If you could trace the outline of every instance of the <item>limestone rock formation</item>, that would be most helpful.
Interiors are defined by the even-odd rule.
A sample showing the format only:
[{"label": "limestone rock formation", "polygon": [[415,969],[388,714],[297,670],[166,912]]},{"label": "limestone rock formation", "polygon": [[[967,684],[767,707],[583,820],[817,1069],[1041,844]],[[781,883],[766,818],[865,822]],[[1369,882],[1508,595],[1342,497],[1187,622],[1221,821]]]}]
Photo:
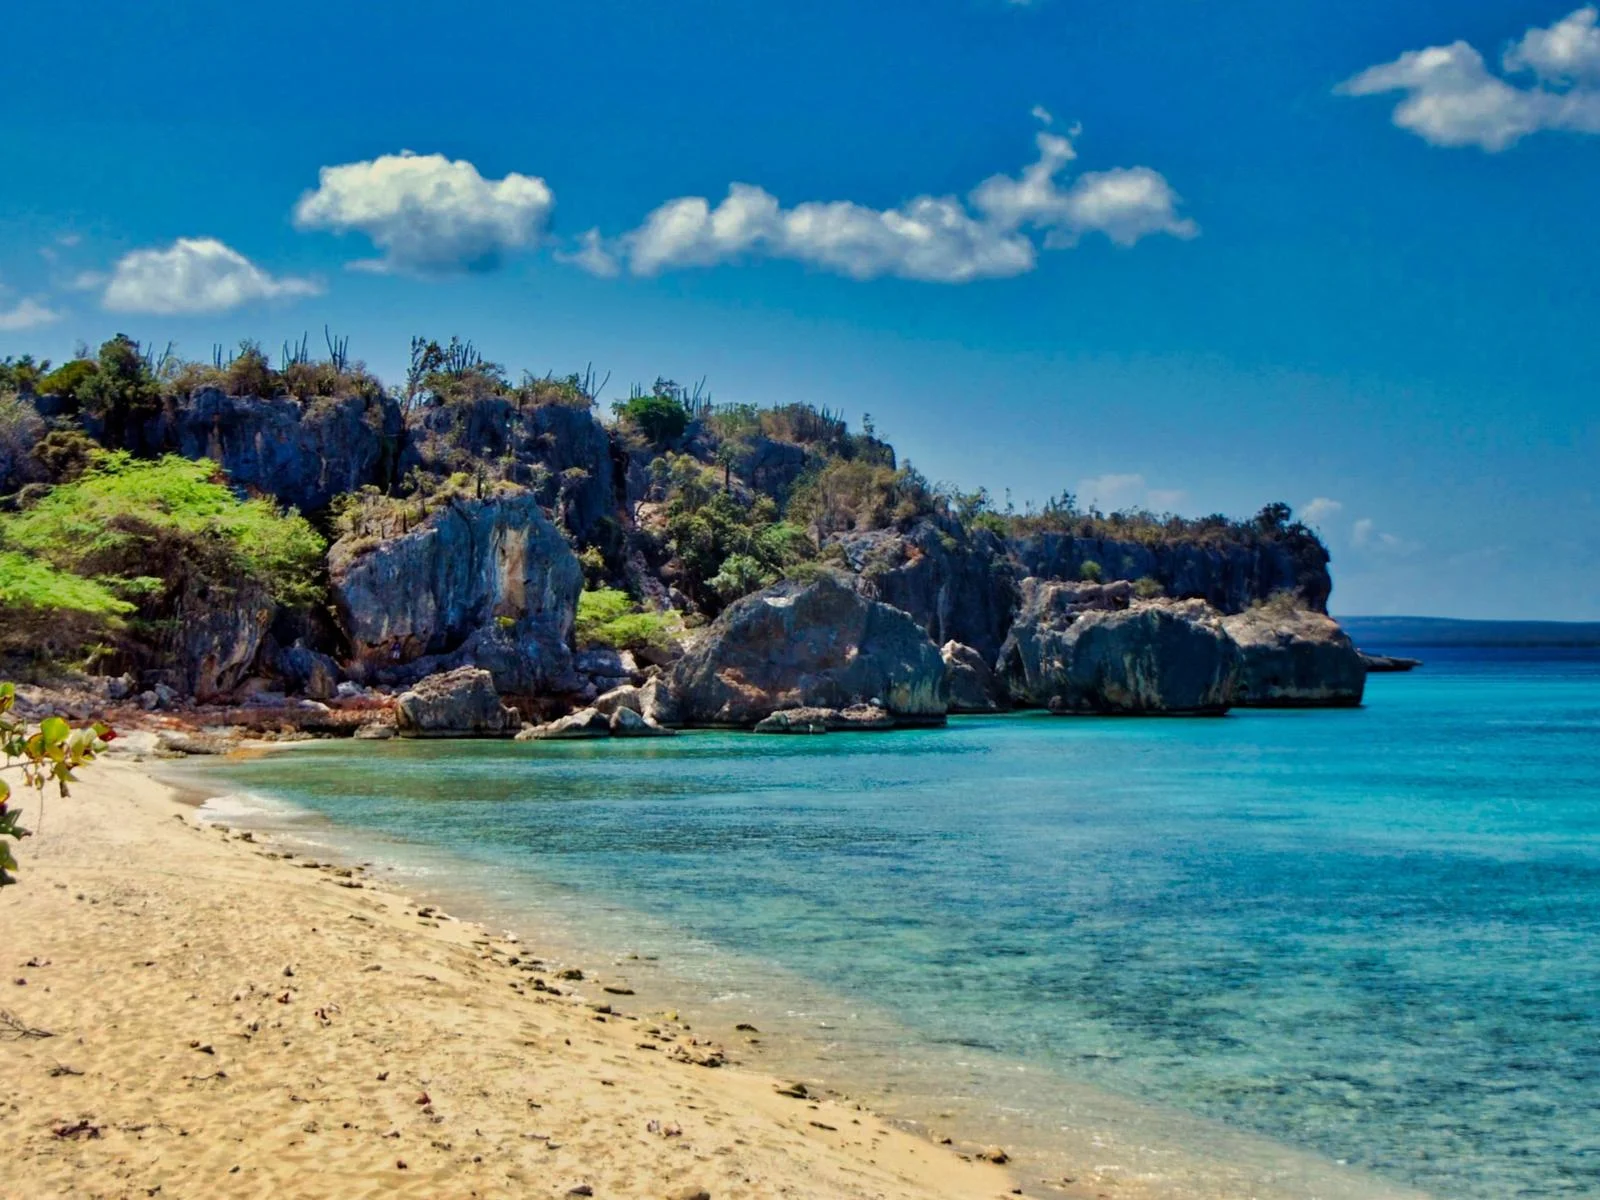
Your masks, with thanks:
[{"label": "limestone rock formation", "polygon": [[147,439],[154,447],[168,448],[188,458],[208,457],[221,464],[236,484],[257,490],[304,511],[325,509],[335,496],[371,484],[383,486],[396,477],[397,461],[404,434],[399,406],[389,397],[354,395],[301,402],[290,397],[229,396],[210,386],[162,411]]},{"label": "limestone rock formation", "polygon": [[350,675],[364,680],[401,685],[432,672],[470,663],[489,669],[501,693],[526,696],[569,686],[572,661],[569,645],[582,578],[581,567],[566,541],[543,514],[535,496],[524,494],[511,497],[451,503],[405,534],[372,544],[345,537],[329,550],[330,580],[341,623],[351,648]]},{"label": "limestone rock formation", "polygon": [[1422,665],[1422,660],[1414,658],[1358,652],[1368,673],[1393,673],[1408,672]]},{"label": "limestone rock formation", "polygon": [[428,405],[407,418],[408,439],[400,460],[401,475],[415,467],[443,477],[488,461],[498,463],[512,482],[536,488],[542,503],[560,512],[574,535],[586,538],[612,517],[615,504],[613,455],[608,433],[588,409],[555,403],[521,405],[508,396],[488,395],[474,399]]},{"label": "limestone rock formation", "polygon": [[941,656],[945,664],[947,685],[949,692],[949,712],[954,713],[994,713],[1009,707],[1009,697],[989,663],[974,648],[953,640],[941,646]]},{"label": "limestone rock formation", "polygon": [[1118,586],[1076,585],[1029,579],[1022,582],[1023,605],[1000,656],[1000,673],[1015,701],[1063,713],[1149,715],[1211,715],[1224,713],[1232,703],[1238,679],[1239,650],[1222,627],[1220,615],[1202,602],[1142,602],[1129,599]]},{"label": "limestone rock formation", "polygon": [[869,600],[830,574],[807,583],[788,581],[741,599],[727,609],[670,672],[667,682],[676,710],[670,723],[751,727],[777,710],[804,707],[843,709],[860,703],[882,707],[899,723],[942,723],[947,709],[943,662],[937,649],[910,617],[896,608]]},{"label": "limestone rock formation", "polygon": [[874,705],[862,704],[840,709],[813,707],[801,707],[779,710],[758,722],[752,732],[770,734],[818,734],[836,731],[854,731],[865,732],[886,730],[894,727],[895,720],[886,710]]},{"label": "limestone rock formation", "polygon": [[180,610],[184,615],[178,630],[178,657],[186,692],[200,700],[209,701],[235,689],[251,674],[273,619],[275,604],[264,588],[246,580],[231,588],[212,586],[195,589],[181,599]]},{"label": "limestone rock formation", "polygon": [[586,707],[543,725],[523,730],[516,735],[516,740],[572,740],[601,738],[611,736],[610,718],[591,707]]},{"label": "limestone rock formation", "polygon": [[634,709],[626,707],[619,707],[609,717],[609,732],[614,737],[652,737],[673,735],[673,731],[647,720]]},{"label": "limestone rock formation", "polygon": [[1324,612],[1331,589],[1327,550],[1312,536],[1256,545],[1209,545],[1196,541],[1153,544],[1050,532],[1010,540],[1010,550],[1025,575],[1046,579],[1078,580],[1088,562],[1096,564],[1106,580],[1155,579],[1170,598],[1200,598],[1223,613],[1238,612],[1283,590],[1298,593],[1307,607]]},{"label": "limestone rock formation", "polygon": [[399,696],[396,706],[396,725],[399,736],[411,738],[446,737],[510,737],[518,730],[520,720],[516,712],[501,703],[489,671],[473,667],[463,667],[447,672],[428,676]]},{"label": "limestone rock formation", "polygon": [[1236,704],[1254,707],[1347,707],[1361,704],[1367,669],[1353,643],[1333,619],[1321,613],[1287,608],[1281,605],[1261,605],[1224,618],[1223,626],[1241,650],[1240,679]]},{"label": "limestone rock formation", "polygon": [[926,517],[904,532],[895,529],[833,534],[827,543],[844,554],[864,594],[909,613],[937,645],[951,639],[972,646],[980,655],[992,661],[1004,639],[1018,602],[1015,572],[1002,539],[987,529],[966,530],[951,518]]}]

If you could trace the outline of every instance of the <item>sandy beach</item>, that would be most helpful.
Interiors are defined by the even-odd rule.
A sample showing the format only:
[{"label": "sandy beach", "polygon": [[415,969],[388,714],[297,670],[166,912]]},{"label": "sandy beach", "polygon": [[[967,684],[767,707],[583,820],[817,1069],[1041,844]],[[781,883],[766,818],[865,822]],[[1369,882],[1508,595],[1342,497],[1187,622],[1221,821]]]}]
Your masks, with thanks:
[{"label": "sandy beach", "polygon": [[1017,1185],[1004,1168],[917,1138],[846,1102],[785,1094],[786,1082],[716,1063],[750,1031],[690,1029],[669,1014],[634,1011],[603,972],[567,979],[540,963],[536,938],[514,943],[364,883],[359,871],[287,857],[260,837],[202,826],[180,796],[130,761],[98,761],[69,798],[29,804],[19,885],[0,893],[6,931],[0,1001],[7,1095],[0,1103],[0,1195],[7,1197],[464,1197],[592,1195],[598,1197],[1002,1197]]}]

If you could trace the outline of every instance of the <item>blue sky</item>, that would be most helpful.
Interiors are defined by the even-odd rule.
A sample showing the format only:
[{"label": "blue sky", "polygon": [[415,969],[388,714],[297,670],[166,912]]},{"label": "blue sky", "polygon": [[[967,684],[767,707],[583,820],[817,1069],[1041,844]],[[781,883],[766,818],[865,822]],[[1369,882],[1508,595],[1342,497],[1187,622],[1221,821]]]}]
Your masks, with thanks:
[{"label": "blue sky", "polygon": [[383,376],[398,377],[410,334],[465,335],[511,369],[610,369],[613,396],[634,380],[707,378],[717,400],[810,401],[864,414],[930,477],[1035,502],[1066,488],[1086,502],[1246,514],[1280,497],[1315,518],[1334,554],[1334,611],[1600,619],[1599,358],[1600,36],[1593,9],[1556,4],[1081,0],[646,4],[632,0],[505,6],[281,2],[270,10],[159,1],[137,6],[25,0],[10,7],[0,109],[0,352],[62,356],[120,330],[206,358],[212,345],[255,336],[270,347],[329,323]]}]

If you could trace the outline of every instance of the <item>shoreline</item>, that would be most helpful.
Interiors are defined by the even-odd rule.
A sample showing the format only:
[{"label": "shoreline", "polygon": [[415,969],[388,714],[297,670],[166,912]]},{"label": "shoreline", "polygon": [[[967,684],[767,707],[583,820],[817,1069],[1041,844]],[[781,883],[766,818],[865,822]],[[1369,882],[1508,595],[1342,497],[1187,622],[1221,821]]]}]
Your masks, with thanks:
[{"label": "shoreline", "polygon": [[364,881],[359,870],[287,858],[262,837],[196,822],[192,802],[144,766],[111,756],[89,767],[70,798],[30,802],[19,884],[0,895],[15,934],[2,1007],[54,1037],[10,1037],[16,1082],[9,1104],[9,1179],[27,1178],[29,1196],[347,1194],[376,1188],[397,1195],[493,1195],[998,1197],[1020,1186],[1004,1168],[936,1146],[847,1101],[780,1093],[786,1081],[720,1063],[721,1048],[668,1015],[627,1012],[630,995],[604,993],[588,972],[584,999],[573,982],[543,975],[533,949]]},{"label": "shoreline", "polygon": [[[399,874],[379,885],[444,906],[489,928],[520,931],[556,960],[554,966],[579,965],[601,964],[602,980],[640,992],[625,1002],[653,1011],[678,1010],[729,1043],[742,1069],[807,1083],[812,1092],[849,1105],[857,1097],[883,1121],[931,1148],[953,1145],[970,1157],[999,1144],[1011,1158],[1012,1188],[1037,1197],[1100,1197],[1199,1200],[1248,1194],[1279,1200],[1317,1196],[1417,1198],[1422,1194],[1390,1181],[1374,1179],[1316,1154],[1174,1109],[1116,1095],[1078,1079],[1049,1083],[1049,1071],[973,1048],[949,1055],[919,1042],[916,1031],[899,1023],[892,1007],[879,1009],[771,964],[749,959],[728,969],[727,950],[715,952],[722,970],[706,974],[703,947],[665,926],[645,931],[619,907],[613,915],[632,931],[622,942],[588,917],[577,920],[557,896],[506,892],[482,877],[482,865],[449,849],[340,823],[301,803],[287,803],[280,814],[270,792],[236,791],[230,784],[223,759],[198,758],[176,768],[193,794],[225,802],[205,818],[293,844],[306,855],[370,866]],[[990,1112],[992,1081],[1026,1069],[1036,1112],[1052,1115],[1042,1123],[1007,1105]],[[759,1024],[759,1039],[740,1036],[746,1021]]]}]

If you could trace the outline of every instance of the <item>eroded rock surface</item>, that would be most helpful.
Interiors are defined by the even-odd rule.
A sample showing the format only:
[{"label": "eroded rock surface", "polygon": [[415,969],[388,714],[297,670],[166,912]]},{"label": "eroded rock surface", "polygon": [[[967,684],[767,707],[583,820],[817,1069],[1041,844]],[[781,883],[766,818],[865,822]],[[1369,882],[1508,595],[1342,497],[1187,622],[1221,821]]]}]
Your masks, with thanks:
[{"label": "eroded rock surface", "polygon": [[751,727],[778,710],[805,707],[844,709],[865,703],[883,708],[898,723],[942,723],[947,709],[944,665],[936,647],[908,615],[885,604],[871,601],[829,574],[808,582],[786,582],[744,598],[731,605],[672,669],[667,681],[674,710],[670,723]]},{"label": "eroded rock surface", "polygon": [[1368,669],[1351,640],[1333,619],[1321,613],[1264,604],[1224,618],[1223,626],[1241,649],[1238,705],[1256,707],[1347,707],[1361,704]]},{"label": "eroded rock surface", "polygon": [[414,738],[439,737],[509,737],[516,732],[520,724],[518,713],[502,704],[489,671],[473,667],[463,667],[447,672],[428,676],[399,696],[396,705],[396,729],[400,736]]},{"label": "eroded rock surface", "polygon": [[1239,672],[1239,650],[1222,626],[1220,614],[1202,602],[1136,601],[1115,585],[1074,585],[1032,579],[1023,581],[1023,606],[1000,657],[1000,673],[1016,702],[1067,714],[1172,715],[1220,715],[1232,705]]}]

